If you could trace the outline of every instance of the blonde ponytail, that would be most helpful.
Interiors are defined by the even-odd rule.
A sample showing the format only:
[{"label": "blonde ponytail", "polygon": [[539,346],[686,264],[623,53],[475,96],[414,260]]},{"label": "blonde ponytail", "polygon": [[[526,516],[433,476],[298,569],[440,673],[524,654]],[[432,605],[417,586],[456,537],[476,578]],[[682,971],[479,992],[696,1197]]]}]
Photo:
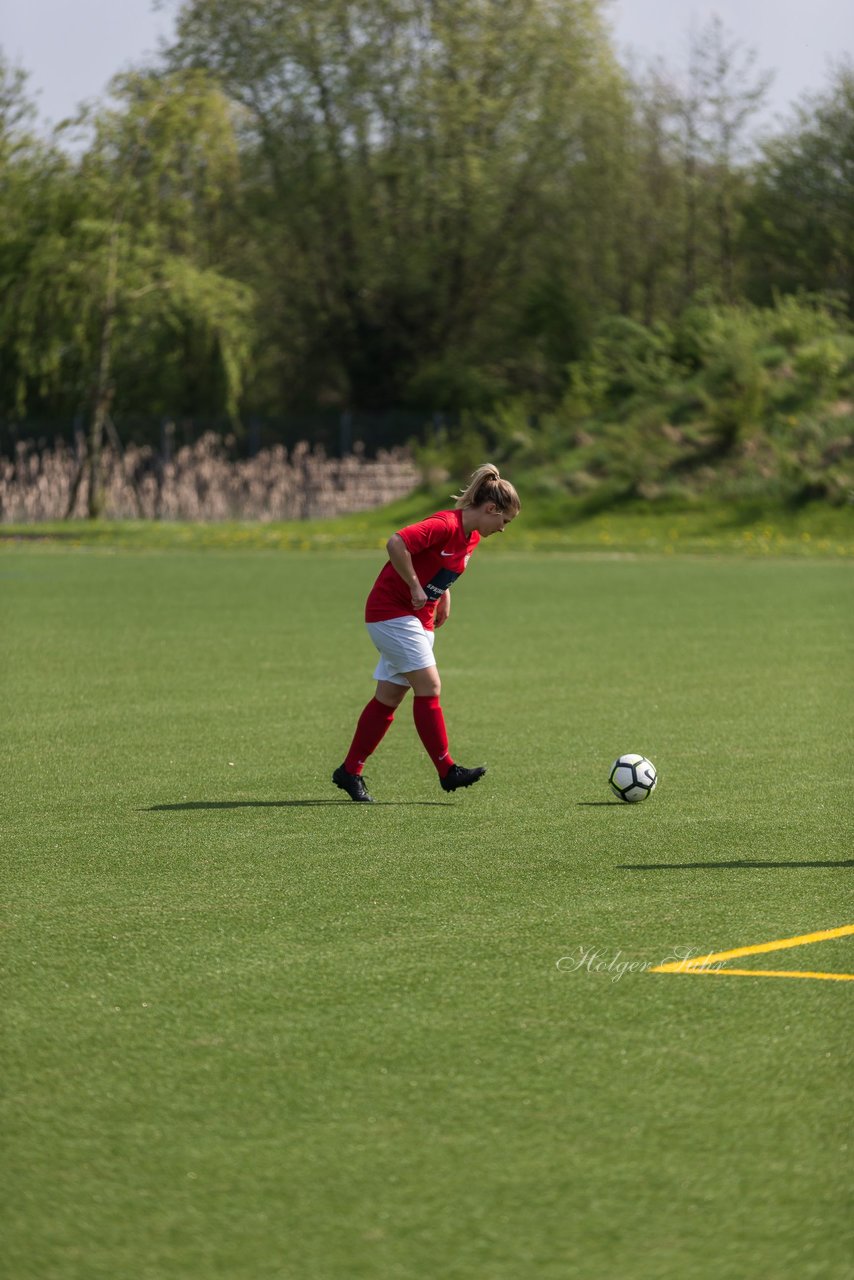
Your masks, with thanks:
[{"label": "blonde ponytail", "polygon": [[452,495],[455,501],[456,510],[479,506],[490,501],[501,511],[512,511],[515,515],[521,510],[521,503],[514,487],[510,482],[501,478],[498,469],[494,464],[486,463],[477,468],[472,475],[468,485],[460,495]]}]

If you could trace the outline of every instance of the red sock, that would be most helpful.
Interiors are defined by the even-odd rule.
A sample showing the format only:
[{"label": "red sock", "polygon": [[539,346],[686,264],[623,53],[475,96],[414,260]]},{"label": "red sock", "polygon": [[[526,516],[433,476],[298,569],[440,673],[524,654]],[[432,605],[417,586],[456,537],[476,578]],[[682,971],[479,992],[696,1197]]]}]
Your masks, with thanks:
[{"label": "red sock", "polygon": [[454,763],[449,752],[448,739],[443,714],[438,696],[415,696],[413,700],[414,719],[417,731],[428,754],[438,770],[440,777],[444,777]]},{"label": "red sock", "polygon": [[376,749],[388,730],[394,718],[395,709],[380,702],[374,697],[366,706],[360,716],[349,752],[344,762],[344,768],[348,773],[361,775],[365,761]]}]

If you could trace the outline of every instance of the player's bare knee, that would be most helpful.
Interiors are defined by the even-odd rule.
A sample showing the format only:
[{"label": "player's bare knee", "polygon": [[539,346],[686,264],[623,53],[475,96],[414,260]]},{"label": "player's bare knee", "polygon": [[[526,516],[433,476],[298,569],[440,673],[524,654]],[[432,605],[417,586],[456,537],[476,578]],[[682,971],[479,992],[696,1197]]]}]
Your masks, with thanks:
[{"label": "player's bare knee", "polygon": [[438,697],[441,691],[441,682],[436,668],[426,668],[407,673],[407,678],[413,690],[414,696],[423,696]]},{"label": "player's bare knee", "polygon": [[391,708],[397,708],[404,699],[409,691],[408,686],[397,685],[391,682],[384,682],[382,681],[377,684],[376,698],[380,703]]}]

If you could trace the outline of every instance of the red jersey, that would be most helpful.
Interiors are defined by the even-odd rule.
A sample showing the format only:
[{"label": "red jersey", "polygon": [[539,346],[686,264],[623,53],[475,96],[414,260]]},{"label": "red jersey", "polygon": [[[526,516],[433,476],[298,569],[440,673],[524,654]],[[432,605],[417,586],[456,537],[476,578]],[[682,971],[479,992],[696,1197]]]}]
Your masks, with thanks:
[{"label": "red jersey", "polygon": [[463,510],[449,510],[435,513],[426,519],[397,531],[411,556],[415,573],[428,598],[427,604],[417,612],[412,608],[410,587],[388,561],[383,567],[367,598],[365,616],[366,622],[377,622],[411,615],[419,619],[426,630],[433,630],[436,604],[440,597],[464,571],[472,552],[481,538],[477,530],[467,535],[463,528]]}]

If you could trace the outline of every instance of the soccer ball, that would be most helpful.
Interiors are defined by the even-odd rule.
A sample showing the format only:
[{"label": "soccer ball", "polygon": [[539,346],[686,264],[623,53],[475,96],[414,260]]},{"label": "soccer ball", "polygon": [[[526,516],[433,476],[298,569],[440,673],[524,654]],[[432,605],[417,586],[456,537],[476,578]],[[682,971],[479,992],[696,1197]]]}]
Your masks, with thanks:
[{"label": "soccer ball", "polygon": [[657,774],[654,764],[643,756],[635,753],[628,753],[620,756],[612,765],[609,776],[609,784],[614,793],[622,800],[628,803],[635,803],[646,799],[655,788],[657,781]]}]

